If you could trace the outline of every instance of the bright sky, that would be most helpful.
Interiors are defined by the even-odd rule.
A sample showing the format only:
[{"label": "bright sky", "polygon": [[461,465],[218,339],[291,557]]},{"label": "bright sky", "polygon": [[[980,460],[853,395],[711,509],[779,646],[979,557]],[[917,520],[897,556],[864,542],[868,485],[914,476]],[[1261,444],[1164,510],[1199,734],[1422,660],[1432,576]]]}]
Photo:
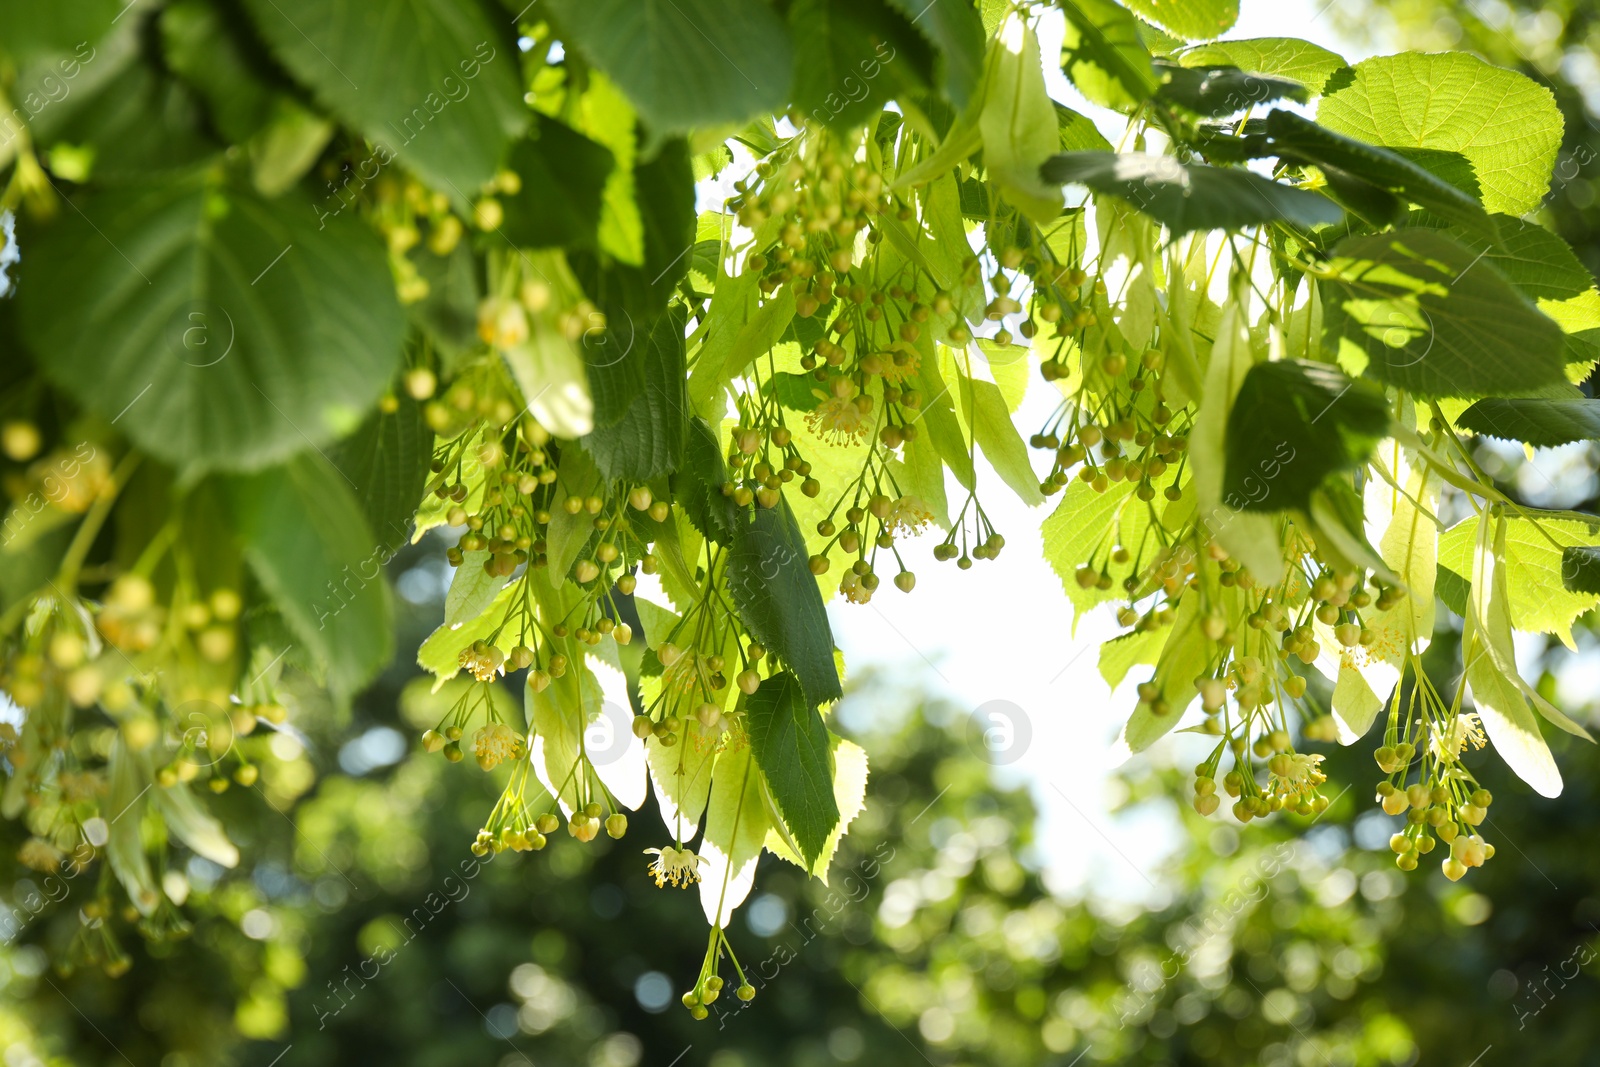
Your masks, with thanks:
[{"label": "bright sky", "polygon": [[[1129,685],[1112,694],[1098,672],[1097,646],[1119,631],[1107,607],[1085,615],[1072,635],[1072,611],[1056,575],[1042,557],[1038,527],[1059,496],[1030,512],[985,468],[979,482],[984,508],[1008,542],[998,561],[977,561],[967,573],[932,559],[933,533],[905,557],[918,579],[914,593],[905,596],[886,582],[866,607],[833,601],[828,608],[836,638],[852,670],[872,666],[895,677],[925,685],[965,709],[974,710],[990,701],[1007,701],[1021,709],[1033,737],[1021,759],[995,771],[998,782],[1026,781],[1041,812],[1039,861],[1053,890],[1071,894],[1087,889],[1106,899],[1151,901],[1157,898],[1158,866],[1179,840],[1170,803],[1109,815],[1121,794],[1113,778],[1113,741],[1136,700]],[[1370,53],[1336,38],[1331,20],[1318,16],[1327,0],[1244,0],[1240,23],[1227,37],[1299,36],[1334,49],[1354,62]],[[1026,438],[1050,415],[1059,396],[1035,376],[1016,420]],[[1197,763],[1208,746],[1197,737],[1171,735],[1140,758]],[[1049,91],[1061,102],[1091,114],[1093,110],[1050,65]],[[1058,16],[1039,31],[1044,55],[1056,54],[1062,33]],[[1115,140],[1121,120],[1109,115],[1103,130]],[[961,499],[952,484],[951,502]]]}]

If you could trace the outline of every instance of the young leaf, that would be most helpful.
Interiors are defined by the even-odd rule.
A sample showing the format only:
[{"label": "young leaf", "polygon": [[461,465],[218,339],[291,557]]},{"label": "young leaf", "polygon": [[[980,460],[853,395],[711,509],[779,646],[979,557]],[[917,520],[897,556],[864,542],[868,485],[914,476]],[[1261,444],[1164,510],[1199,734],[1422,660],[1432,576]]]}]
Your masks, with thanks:
[{"label": "young leaf", "polygon": [[1246,71],[1292,80],[1304,86],[1311,96],[1319,96],[1335,73],[1347,67],[1347,62],[1342,56],[1310,42],[1292,38],[1258,38],[1215,42],[1193,46],[1177,54],[1176,59],[1185,66],[1200,67],[1230,65]]},{"label": "young leaf", "polygon": [[446,596],[444,621],[446,626],[457,627],[478,617],[493,603],[506,583],[504,578],[488,574],[483,566],[492,557],[487,549],[465,552],[461,566],[455,569]]},{"label": "young leaf", "polygon": [[338,470],[312,454],[303,453],[288,463],[253,475],[232,477],[227,484],[231,510],[245,556],[254,574],[300,642],[326,671],[329,685],[340,698],[350,698],[388,662],[392,648],[389,590],[381,569],[390,551],[373,537],[356,500]]},{"label": "young leaf", "polygon": [[1424,397],[1474,397],[1488,395],[1522,395],[1541,386],[1564,384],[1564,336],[1556,323],[1541,313],[1478,255],[1436,230],[1408,229],[1348,239],[1338,244],[1321,284],[1326,342],[1338,350],[1341,364],[1352,375],[1365,375]]},{"label": "young leaf", "polygon": [[1600,440],[1600,399],[1512,399],[1490,398],[1476,402],[1455,420],[1459,426],[1474,432],[1508,440],[1520,441],[1535,447],[1552,447],[1582,440]]},{"label": "young leaf", "polygon": [[[1532,513],[1533,518],[1514,515],[1506,519],[1503,559],[1511,625],[1519,631],[1551,633],[1571,647],[1570,627],[1576,618],[1600,604],[1600,595],[1568,584],[1568,551],[1600,543],[1600,519],[1568,513]],[[1465,579],[1471,574],[1476,527],[1469,519],[1441,535],[1438,552],[1440,598],[1456,613],[1465,615],[1466,601]]]},{"label": "young leaf", "polygon": [[827,840],[840,823],[840,813],[833,794],[828,733],[815,706],[804,697],[799,681],[787,671],[764,680],[757,691],[746,700],[746,712],[751,751],[786,827],[800,847],[808,868],[815,863]]},{"label": "young leaf", "polygon": [[1186,40],[1209,40],[1221,36],[1234,26],[1239,16],[1239,0],[1129,0],[1128,6],[1141,17]]},{"label": "young leaf", "polygon": [[712,324],[707,338],[700,348],[688,381],[688,397],[694,411],[703,416],[713,415],[716,399],[731,379],[741,373],[754,359],[770,350],[778,341],[794,316],[794,293],[786,286],[745,320],[723,319],[716,315],[716,303],[723,289],[719,285],[718,296],[713,299]]},{"label": "young leaf", "polygon": [[1151,57],[1141,37],[1137,20],[1125,9],[1111,0],[1061,0],[1060,5],[1066,17],[1062,69],[1077,89],[1094,104],[1125,111],[1132,111],[1151,97],[1159,84],[1152,67]]},{"label": "young leaf", "polygon": [[[551,508],[551,520],[548,527],[546,552],[548,573],[564,578],[577,560],[583,548],[594,534],[593,516],[581,507],[575,514],[562,507]],[[580,447],[572,446],[563,449],[559,458],[558,477],[552,499],[562,503],[574,496],[583,499],[602,493],[603,481],[590,455]]]},{"label": "young leaf", "polygon": [[1248,511],[1274,511],[1308,506],[1311,491],[1329,474],[1362,467],[1389,426],[1388,408],[1382,390],[1368,383],[1351,380],[1330,365],[1296,360],[1282,360],[1254,365],[1246,374],[1228,416],[1222,497],[1231,507]]},{"label": "young leaf", "polygon": [[1072,152],[1056,155],[1044,163],[1040,173],[1048,182],[1083,184],[1097,192],[1116,196],[1165,225],[1176,236],[1196,230],[1237,229],[1281,220],[1305,227],[1337,223],[1344,215],[1337,205],[1317,193],[1293,188],[1244,170],[1180,163],[1172,157],[1137,153]]},{"label": "young leaf", "polygon": [[1020,13],[1010,16],[991,45],[986,63],[984,104],[978,119],[983,142],[985,167],[989,178],[1015,206],[1035,222],[1046,225],[1062,213],[1061,191],[1042,182],[1037,168],[1059,148],[1055,109],[1045,87],[1037,37]]},{"label": "young leaf", "polygon": [[1465,52],[1424,54],[1411,52],[1368,59],[1355,65],[1352,81],[1322,99],[1317,122],[1335,132],[1392,149],[1480,200],[1488,211],[1519,215],[1535,208],[1546,194],[1564,123],[1550,91],[1520,73],[1497,67]]},{"label": "young leaf", "polygon": [[246,6],[277,57],[329,107],[361,132],[391,158],[396,157],[463,208],[494,174],[509,143],[527,127],[530,111],[523,102],[518,56],[507,33],[479,5],[440,0],[249,0]]},{"label": "young leaf", "polygon": [[659,136],[742,121],[783,110],[788,94],[792,64],[792,46],[781,22],[766,4],[726,0],[551,0],[550,8],[562,32],[562,38],[623,89],[652,133]]},{"label": "young leaf", "polygon": [[311,204],[288,196],[269,203],[246,191],[217,189],[197,178],[136,185],[85,197],[28,242],[28,282],[18,293],[20,325],[44,372],[86,408],[112,421],[147,452],[186,470],[258,468],[352,430],[382,393],[398,365],[405,323],[381,243],[371,229],[351,216],[329,217],[319,229]]},{"label": "young leaf", "polygon": [[644,385],[616,424],[596,428],[583,442],[605,482],[645,482],[677,470],[683,458],[688,419],[684,359],[684,314],[680,305],[657,318],[648,335],[639,339]]},{"label": "young leaf", "polygon": [[831,631],[817,584],[809,569],[806,543],[786,500],[780,496],[777,506],[735,512],[732,547],[727,574],[728,587],[745,627],[797,678],[810,708],[837,700],[842,695]]}]

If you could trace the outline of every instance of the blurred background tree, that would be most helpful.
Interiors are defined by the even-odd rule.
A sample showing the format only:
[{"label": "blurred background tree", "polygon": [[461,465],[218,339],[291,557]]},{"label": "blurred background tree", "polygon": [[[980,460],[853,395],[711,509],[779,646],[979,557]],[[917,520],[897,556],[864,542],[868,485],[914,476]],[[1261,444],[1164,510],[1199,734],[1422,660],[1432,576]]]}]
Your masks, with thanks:
[{"label": "blurred background tree", "polygon": [[[165,876],[186,882],[188,938],[123,945],[131,970],[111,979],[98,967],[47,971],[43,946],[98,936],[77,909],[90,888],[7,865],[13,915],[43,903],[0,956],[0,1056],[8,1067],[39,1064],[292,1067],[357,1063],[553,1065],[990,1064],[1150,1063],[1248,1065],[1492,1064],[1504,1056],[1531,1067],[1596,1062],[1594,1008],[1600,947],[1600,856],[1593,848],[1600,752],[1572,741],[1559,752],[1570,785],[1556,802],[1535,797],[1484,752],[1473,769],[1493,788],[1509,856],[1466,883],[1399,875],[1385,847],[1391,820],[1348,793],[1306,832],[1275,821],[1242,829],[1171,809],[1188,834],[1144,900],[1056,899],[1041,884],[1028,794],[998,788],[962,741],[962,711],[885,676],[858,677],[835,722],[873,754],[874,784],[826,888],[772,859],[733,933],[759,995],[746,1006],[730,996],[701,1024],[676,1005],[702,932],[682,919],[683,899],[650,883],[634,836],[582,846],[559,835],[545,853],[474,860],[467,847],[499,787],[495,776],[418,753],[407,743],[435,714],[425,681],[402,659],[324,736],[278,735],[283,763],[261,791],[235,789],[221,797],[254,865],[227,873],[199,858]],[[397,648],[428,632],[442,610],[441,557],[430,539],[392,563],[404,608]],[[1128,804],[1171,805],[1179,769],[1140,764],[1127,770]],[[1441,640],[1432,656],[1439,676],[1459,671],[1458,646]],[[1329,748],[1332,776],[1354,779],[1353,755]]]}]

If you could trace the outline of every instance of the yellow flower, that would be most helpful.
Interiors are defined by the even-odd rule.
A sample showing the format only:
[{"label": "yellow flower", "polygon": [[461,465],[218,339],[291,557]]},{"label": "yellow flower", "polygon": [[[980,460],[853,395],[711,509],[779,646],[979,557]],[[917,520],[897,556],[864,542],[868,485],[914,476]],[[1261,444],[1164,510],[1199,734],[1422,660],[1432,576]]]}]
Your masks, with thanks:
[{"label": "yellow flower", "polygon": [[506,298],[493,297],[483,301],[478,310],[478,330],[480,339],[498,349],[506,349],[514,347],[526,341],[529,335],[529,325],[526,313],[521,304]]},{"label": "yellow flower", "polygon": [[1469,711],[1457,715],[1443,727],[1433,727],[1430,744],[1435,758],[1450,761],[1457,760],[1468,743],[1475,749],[1482,749],[1487,742],[1476,712]]},{"label": "yellow flower", "polygon": [[17,858],[25,866],[42,873],[54,873],[59,869],[62,853],[49,842],[37,837],[32,837],[23,843],[18,850]]},{"label": "yellow flower", "polygon": [[933,514],[921,498],[914,495],[905,495],[894,501],[886,519],[887,523],[892,529],[912,535],[919,534],[934,520]]},{"label": "yellow flower", "polygon": [[663,848],[652,848],[644,850],[645,854],[657,857],[650,864],[648,870],[658,888],[662,888],[669,884],[677,888],[686,888],[700,879],[698,868],[701,861],[688,847],[676,848],[670,845]]},{"label": "yellow flower", "polygon": [[[920,354],[906,342],[897,342],[894,352],[886,353],[881,374],[885,381],[891,385],[902,386],[909,382],[914,382],[918,377],[920,361]],[[895,353],[902,353],[909,357],[902,362],[894,360]]]},{"label": "yellow flower", "polygon": [[501,762],[519,758],[522,750],[521,737],[503,723],[492,723],[479,729],[474,736],[474,753],[481,768],[486,771],[491,770]]},{"label": "yellow flower", "polygon": [[467,670],[480,682],[492,680],[503,672],[504,654],[500,649],[482,640],[462,649],[458,661],[461,667]]},{"label": "yellow flower", "polygon": [[856,388],[846,379],[838,379],[831,394],[825,394],[818,390],[812,390],[819,400],[819,406],[807,416],[807,423],[812,432],[826,441],[836,444],[854,444],[866,434],[865,416],[855,401]]},{"label": "yellow flower", "polygon": [[872,598],[872,590],[866,587],[854,570],[847,570],[841,580],[839,588],[840,592],[850,603],[859,604],[866,604]]}]

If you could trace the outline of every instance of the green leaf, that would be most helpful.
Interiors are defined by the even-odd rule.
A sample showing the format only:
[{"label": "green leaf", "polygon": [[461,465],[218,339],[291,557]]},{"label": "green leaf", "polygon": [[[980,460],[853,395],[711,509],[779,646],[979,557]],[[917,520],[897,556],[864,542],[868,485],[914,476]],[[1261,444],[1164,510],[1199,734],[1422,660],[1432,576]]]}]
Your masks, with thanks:
[{"label": "green leaf", "polygon": [[602,194],[614,164],[611,151],[554,118],[539,114],[528,139],[517,142],[507,160],[507,168],[519,174],[522,184],[516,195],[501,197],[504,216],[500,229],[507,239],[520,247],[592,246],[595,241],[601,215]]},{"label": "green leaf", "polygon": [[434,435],[423,418],[421,405],[407,395],[399,394],[394,412],[375,411],[355,433],[328,450],[328,457],[352,486],[371,531],[382,541],[397,545],[405,541],[422,496],[432,457]]},{"label": "green leaf", "polygon": [[[1149,505],[1133,496],[1136,486],[1126,482],[1113,483],[1102,493],[1096,493],[1088,483],[1073,478],[1053,512],[1044,521],[1041,528],[1044,557],[1061,580],[1064,589],[1078,616],[1097,604],[1123,596],[1119,580],[1132,572],[1132,563],[1119,565],[1110,561],[1110,553],[1116,545],[1137,545],[1139,540],[1130,534],[1142,514],[1148,515]],[[1102,567],[1113,577],[1111,588],[1104,590],[1080,586],[1075,578],[1078,566],[1089,564],[1098,574]]]},{"label": "green leaf", "polygon": [[558,21],[563,41],[578,51],[623,89],[653,134],[664,135],[703,127],[741,123],[756,116],[782,111],[788,99],[793,54],[783,24],[765,3],[747,0],[554,0],[548,5]]},{"label": "green leaf", "polygon": [[313,455],[302,454],[287,464],[247,476],[234,476],[227,485],[230,507],[246,561],[301,644],[326,671],[329,685],[341,699],[355,695],[388,661],[393,649],[389,593],[381,568],[390,551],[374,539],[350,486],[335,468]]},{"label": "green leaf", "polygon": [[829,869],[839,844],[850,825],[863,809],[868,775],[867,753],[858,745],[830,733],[829,740],[832,756],[832,795],[839,814],[838,822],[825,841],[819,855],[809,865],[798,855],[788,831],[775,825],[769,832],[765,841],[766,850],[806,871],[825,886],[829,884]]},{"label": "green leaf", "polygon": [[485,610],[465,623],[442,622],[418,647],[417,664],[436,677],[431,689],[438,693],[446,683],[462,671],[460,657],[461,651],[479,640],[488,641],[507,655],[524,636],[517,626],[501,626],[511,607],[512,598],[521,592],[520,584],[514,582],[504,586]]},{"label": "green leaf", "polygon": [[1121,684],[1130,669],[1138,665],[1155,665],[1168,635],[1163,629],[1151,628],[1136,630],[1111,639],[1100,646],[1098,661],[1098,670],[1110,689],[1114,689]]},{"label": "green leaf", "polygon": [[1562,587],[1569,592],[1600,597],[1600,547],[1589,546],[1565,547],[1562,556]]},{"label": "green leaf", "polygon": [[982,76],[985,31],[979,16],[969,0],[888,0],[889,4],[910,20],[912,25],[928,39],[938,52],[937,68],[943,93],[958,112],[964,110],[979,88]]},{"label": "green leaf", "polygon": [[1303,103],[1309,99],[1307,91],[1299,82],[1245,71],[1230,65],[1208,66],[1178,65],[1164,60],[1156,62],[1155,69],[1163,81],[1156,98],[1204,117],[1233,115],[1271,101],[1288,98]]},{"label": "green leaf", "polygon": [[1310,95],[1319,96],[1335,73],[1347,67],[1346,59],[1336,53],[1307,41],[1291,38],[1255,38],[1202,44],[1183,50],[1176,57],[1182,65],[1197,67],[1230,65],[1245,71],[1294,80],[1304,86]]},{"label": "green leaf", "polygon": [[1169,156],[1135,153],[1067,152],[1047,160],[1040,171],[1048,182],[1084,184],[1096,192],[1116,196],[1165,225],[1176,236],[1196,230],[1235,229],[1282,220],[1305,227],[1336,223],[1344,216],[1338,206],[1317,193],[1296,189],[1242,169],[1228,169],[1199,164],[1184,164]]},{"label": "green leaf", "polygon": [[1535,223],[1506,215],[1493,215],[1493,235],[1453,228],[1448,232],[1465,246],[1484,255],[1485,261],[1567,333],[1566,361],[1570,363],[1600,360],[1600,296],[1590,272],[1563,238]]},{"label": "green leaf", "polygon": [[1488,395],[1522,395],[1541,386],[1564,385],[1564,334],[1476,253],[1436,230],[1407,229],[1382,234],[1350,238],[1337,245],[1321,284],[1325,313],[1325,343],[1338,350],[1341,366],[1354,376],[1366,375],[1425,397],[1474,397]]},{"label": "green leaf", "polygon": [[527,128],[530,111],[524,103],[518,59],[505,25],[492,21],[481,5],[450,0],[246,0],[255,23],[282,63],[325,104],[382,149],[463,207],[476,198],[480,186],[493,177],[510,143]]},{"label": "green leaf", "polygon": [[465,552],[461,565],[455,569],[446,595],[444,621],[446,626],[457,627],[478,617],[493,603],[506,583],[504,578],[491,575],[485,571],[484,564],[492,558],[487,549]]},{"label": "green leaf", "polygon": [[[565,507],[552,508],[547,534],[547,565],[549,574],[564,578],[578,559],[583,548],[595,534],[592,515],[580,508],[576,514],[569,513]],[[558,464],[558,477],[552,499],[561,503],[573,496],[584,498],[603,493],[603,482],[591,456],[583,449],[574,445],[562,448]]]},{"label": "green leaf", "polygon": [[[1113,147],[1090,118],[1059,104],[1055,104],[1059,137],[1060,151],[1111,151]],[[1077,214],[1081,227],[1081,213]]]},{"label": "green leaf", "polygon": [[[38,59],[59,54],[72,54],[81,43],[92,46],[109,32],[122,7],[118,0],[75,0],[69,3],[10,3],[0,6],[0,49],[10,56],[18,70]],[[79,52],[80,61],[85,53]]]},{"label": "green leaf", "polygon": [[[715,409],[716,399],[731,380],[777,343],[794,316],[794,294],[788,287],[784,287],[744,321],[722,320],[716,313],[714,296],[710,330],[699,350],[688,383],[688,399],[696,412],[707,414]],[[730,301],[739,299],[736,295],[730,295]],[[723,287],[718,285],[718,298]]]},{"label": "green leaf", "polygon": [[1059,0],[1066,18],[1062,67],[1070,81],[1092,103],[1124,111],[1134,110],[1154,94],[1159,84],[1152,67],[1151,57],[1141,37],[1137,20],[1125,9],[1111,0]]},{"label": "green leaf", "polygon": [[828,838],[840,822],[840,813],[833,794],[828,733],[815,706],[803,696],[800,682],[787,671],[764,680],[757,691],[746,700],[746,713],[751,749],[785,825],[801,849],[808,868],[817,860]]},{"label": "green leaf", "polygon": [[1323,170],[1331,189],[1341,195],[1360,195],[1360,186],[1370,186],[1399,196],[1437,215],[1493,236],[1494,230],[1477,200],[1401,154],[1335,132],[1291,112],[1274,109],[1266,118],[1268,151],[1287,161],[1314,165]]},{"label": "green leaf", "polygon": [[1328,475],[1364,466],[1376,445],[1388,433],[1388,407],[1382,389],[1365,382],[1351,380],[1330,365],[1296,360],[1280,360],[1254,365],[1246,374],[1227,418],[1226,459],[1222,489],[1224,503],[1241,511],[1276,511],[1309,506],[1310,494]]},{"label": "green leaf", "polygon": [[1055,106],[1046,90],[1036,35],[1021,15],[1014,15],[1001,27],[1000,34],[991,43],[986,62],[986,90],[978,122],[983,141],[985,171],[989,179],[1022,212],[1040,225],[1049,223],[1062,213],[1061,191],[1040,180],[1039,166],[1060,148]]},{"label": "green leaf", "polygon": [[149,453],[188,470],[258,468],[353,429],[388,384],[398,363],[405,324],[382,246],[370,228],[353,218],[329,218],[319,230],[311,204],[286,197],[270,203],[244,191],[224,191],[194,179],[136,186],[86,197],[28,242],[29,277],[18,296],[22,328],[45,373],[84,406],[107,419]]},{"label": "green leaf", "polygon": [[[1530,512],[1537,520],[1514,515],[1507,518],[1504,555],[1510,623],[1517,631],[1550,633],[1570,644],[1570,628],[1575,619],[1600,603],[1600,595],[1566,585],[1569,572],[1566,554],[1571,549],[1586,549],[1600,542],[1600,519],[1561,513]],[[1440,535],[1438,553],[1440,597],[1450,609],[1464,615],[1468,606],[1466,580],[1472,573],[1477,521],[1469,518]]]},{"label": "green leaf", "polygon": [[1209,40],[1219,37],[1234,26],[1239,16],[1239,0],[1128,0],[1128,6],[1141,17],[1186,40]]},{"label": "green leaf", "polygon": [[1035,506],[1043,502],[1044,497],[1039,488],[1039,478],[1032,468],[1026,445],[1011,419],[1005,398],[996,384],[978,379],[964,379],[960,385],[964,401],[970,401],[969,417],[974,439],[998,475],[1027,506]]},{"label": "green leaf", "polygon": [[733,543],[727,573],[728,586],[735,605],[748,630],[797,677],[810,707],[835,701],[842,695],[831,632],[818,586],[809,569],[806,543],[786,499],[780,498],[777,507],[761,507],[734,513]]},{"label": "green leaf", "polygon": [[1351,83],[1324,97],[1318,112],[1318,123],[1334,131],[1396,151],[1481,200],[1486,210],[1519,215],[1536,207],[1546,193],[1564,125],[1550,91],[1520,73],[1496,67],[1464,52],[1425,54],[1411,52],[1368,59],[1356,65]]},{"label": "green leaf", "polygon": [[614,364],[616,358],[609,346],[627,347],[665,308],[669,297],[688,270],[696,232],[695,187],[691,157],[686,142],[675,138],[664,143],[653,157],[633,168],[633,186],[643,231],[643,264],[638,266],[613,261],[585,248],[568,254],[570,265],[585,291],[607,316],[607,342],[596,352],[593,344],[586,344],[591,383],[595,388],[597,421],[608,421],[600,413],[612,410],[595,384],[596,372]]},{"label": "green leaf", "polygon": [[1476,402],[1455,420],[1459,426],[1477,433],[1526,443],[1535,447],[1552,447],[1582,440],[1600,440],[1600,399],[1510,399],[1490,398]]},{"label": "green leaf", "polygon": [[790,34],[795,46],[793,99],[796,106],[818,124],[844,133],[864,124],[905,86],[921,86],[931,72],[933,59],[928,43],[913,30],[906,20],[879,0],[797,0],[788,11]]},{"label": "green leaf", "polygon": [[683,458],[688,418],[684,361],[685,314],[680,306],[657,318],[648,336],[641,339],[639,351],[644,380],[643,387],[618,422],[595,429],[583,442],[605,482],[644,482],[677,470]]},{"label": "green leaf", "polygon": [[721,487],[727,479],[726,467],[716,433],[706,421],[696,416],[689,420],[684,451],[684,461],[672,478],[673,496],[693,525],[707,539],[725,546],[732,544],[735,518],[732,502],[722,494]]}]

